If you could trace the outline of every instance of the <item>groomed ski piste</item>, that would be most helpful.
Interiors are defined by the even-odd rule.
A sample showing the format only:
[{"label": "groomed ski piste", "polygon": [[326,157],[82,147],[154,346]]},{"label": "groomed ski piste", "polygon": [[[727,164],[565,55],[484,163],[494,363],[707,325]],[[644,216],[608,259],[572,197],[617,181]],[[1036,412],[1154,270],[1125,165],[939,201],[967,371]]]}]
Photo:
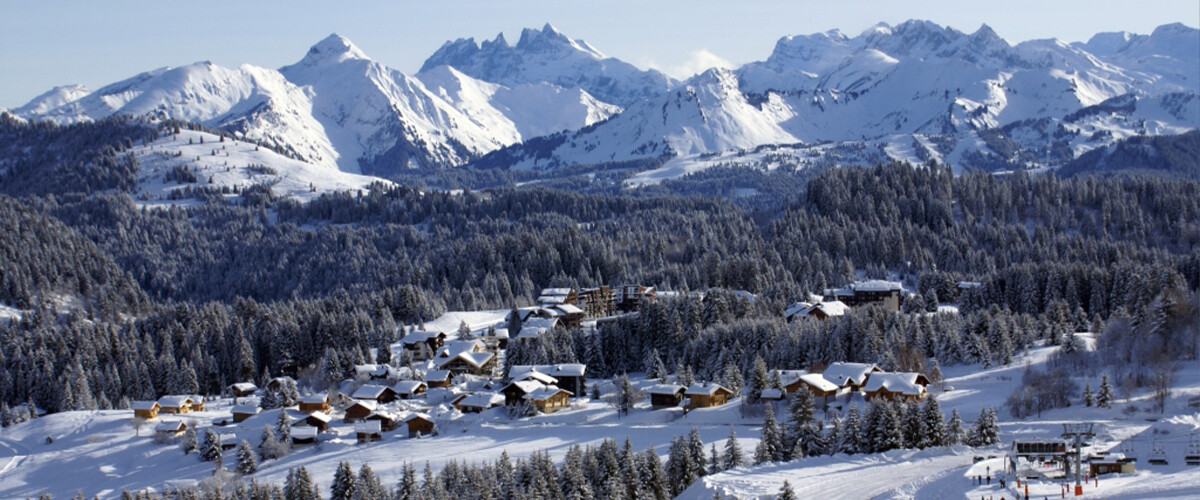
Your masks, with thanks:
[{"label": "groomed ski piste", "polygon": [[[955,408],[969,426],[985,405],[998,407],[1001,444],[983,449],[960,446],[868,454],[826,456],[741,467],[701,478],[677,498],[707,500],[719,492],[724,498],[773,499],[787,479],[799,498],[848,499],[941,499],[1016,498],[1017,488],[1010,476],[1006,490],[997,485],[1007,447],[1014,438],[1058,438],[1064,422],[1097,422],[1097,437],[1088,451],[1118,451],[1137,458],[1137,472],[1130,475],[1105,475],[1085,486],[1083,498],[1127,499],[1196,498],[1200,469],[1182,463],[1191,433],[1200,428],[1200,418],[1186,402],[1200,393],[1200,364],[1182,363],[1165,413],[1148,412],[1150,392],[1136,391],[1129,401],[1118,398],[1111,409],[1076,406],[1044,412],[1041,416],[1016,421],[1000,405],[1019,382],[1026,366],[1039,368],[1058,347],[1036,347],[1016,357],[1011,364],[986,368],[976,365],[942,367],[946,385],[955,389],[937,395],[946,416]],[[255,480],[282,484],[290,467],[306,466],[325,493],[339,462],[369,463],[385,484],[395,485],[405,462],[422,469],[427,461],[435,470],[450,461],[470,462],[493,461],[506,451],[513,460],[544,450],[560,461],[572,444],[597,445],[606,438],[630,439],[635,449],[654,448],[665,461],[671,439],[697,427],[705,444],[721,447],[734,427],[742,450],[754,450],[760,433],[761,417],[742,418],[739,398],[716,408],[650,410],[648,400],[641,403],[627,416],[619,417],[612,405],[584,397],[573,399],[571,407],[553,414],[511,419],[502,406],[476,414],[461,414],[447,403],[448,389],[430,389],[425,404],[438,426],[438,435],[410,438],[402,431],[386,433],[380,442],[357,444],[353,426],[336,419],[329,428],[338,437],[296,449],[281,459],[261,461]],[[213,474],[213,464],[183,453],[177,444],[157,444],[152,436],[154,422],[136,430],[130,409],[57,413],[5,428],[0,435],[0,498],[33,498],[44,492],[65,499],[81,491],[87,497],[119,498],[123,490],[153,489],[160,491],[176,485],[193,485]],[[453,331],[464,320],[474,330],[501,323],[507,311],[452,312],[427,323],[426,327]],[[218,429],[256,446],[264,427],[274,425],[280,410],[268,410],[232,426]],[[198,426],[201,435],[215,417],[228,417],[232,401],[224,399],[208,403],[206,410],[179,417]],[[1062,480],[1029,483],[1030,498],[1058,497],[1064,489]],[[1146,464],[1155,444],[1167,451],[1169,466]],[[644,389],[658,382],[631,373],[636,386]],[[236,463],[236,450],[226,450],[223,461],[227,469]],[[973,478],[991,471],[991,484],[976,485]],[[607,392],[612,390],[611,380],[588,380]],[[1123,410],[1131,403],[1140,409],[1129,414]],[[1099,376],[1086,379],[1096,388]]]}]

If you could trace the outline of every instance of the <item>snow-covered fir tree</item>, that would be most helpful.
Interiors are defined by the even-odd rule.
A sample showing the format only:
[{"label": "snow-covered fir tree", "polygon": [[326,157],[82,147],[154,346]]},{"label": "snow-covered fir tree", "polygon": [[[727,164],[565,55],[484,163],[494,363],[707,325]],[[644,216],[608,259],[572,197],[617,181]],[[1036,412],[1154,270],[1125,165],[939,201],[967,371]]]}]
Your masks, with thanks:
[{"label": "snow-covered fir tree", "polygon": [[258,468],[258,456],[246,440],[242,440],[239,445],[237,454],[238,460],[237,467],[237,471],[243,475],[250,475],[255,473]]},{"label": "snow-covered fir tree", "polygon": [[745,458],[737,439],[734,427],[730,425],[730,432],[725,444],[725,448],[723,458],[723,469],[727,470],[733,468],[745,465]]}]

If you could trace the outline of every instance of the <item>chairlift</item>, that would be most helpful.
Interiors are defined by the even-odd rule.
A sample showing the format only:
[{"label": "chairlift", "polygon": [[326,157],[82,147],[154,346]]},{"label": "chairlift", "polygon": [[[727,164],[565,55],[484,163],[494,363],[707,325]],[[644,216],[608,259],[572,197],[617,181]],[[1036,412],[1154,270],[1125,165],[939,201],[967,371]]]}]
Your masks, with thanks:
[{"label": "chairlift", "polygon": [[1185,456],[1185,464],[1189,466],[1200,466],[1200,435],[1192,431],[1187,452]]},{"label": "chairlift", "polygon": [[1159,465],[1164,466],[1169,464],[1165,450],[1162,447],[1156,439],[1153,444],[1153,450],[1148,461],[1149,464],[1154,465]]}]

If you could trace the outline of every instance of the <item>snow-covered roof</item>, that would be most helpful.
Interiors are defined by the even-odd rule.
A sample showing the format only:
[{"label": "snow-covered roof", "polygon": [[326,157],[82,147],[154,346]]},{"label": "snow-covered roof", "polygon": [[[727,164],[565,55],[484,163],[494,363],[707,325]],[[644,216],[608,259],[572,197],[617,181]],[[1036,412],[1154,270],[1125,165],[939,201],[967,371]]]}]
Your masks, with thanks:
[{"label": "snow-covered roof", "polygon": [[316,427],[308,426],[296,426],[291,428],[290,435],[293,440],[298,438],[301,439],[315,439],[318,433],[318,429]]},{"label": "snow-covered roof", "polygon": [[540,296],[568,296],[571,292],[571,288],[546,288],[541,291]]},{"label": "snow-covered roof", "polygon": [[316,393],[312,394],[306,395],[300,398],[300,403],[311,404],[327,404],[329,400],[328,395],[324,393]]},{"label": "snow-covered roof", "polygon": [[378,434],[382,432],[381,421],[379,420],[363,420],[355,423],[355,433],[372,434]]},{"label": "snow-covered roof", "polygon": [[558,324],[558,318],[551,318],[531,317],[522,323],[522,332],[524,332],[524,328],[529,327],[535,327],[547,330],[555,328]]},{"label": "snow-covered roof", "polygon": [[386,364],[362,364],[358,365],[354,365],[356,376],[381,377],[388,377],[392,371],[392,367]]},{"label": "snow-covered roof", "polygon": [[161,397],[158,401],[159,405],[163,407],[178,408],[188,405],[190,406],[192,402],[191,396],[183,395],[169,395]]},{"label": "snow-covered roof", "polygon": [[[846,304],[838,300],[833,300],[814,303],[802,308],[793,311],[791,306],[787,311],[791,311],[784,316],[788,317],[798,316],[802,317],[807,316],[819,311],[831,317],[844,315],[848,308]],[[793,307],[799,304],[805,304],[803,302],[793,305]]]},{"label": "snow-covered roof", "polygon": [[982,287],[982,283],[978,281],[959,281],[956,286],[961,289],[979,288]]},{"label": "snow-covered roof", "polygon": [[829,381],[823,374],[815,373],[800,375],[799,380],[821,391],[835,391],[840,387],[839,385]]},{"label": "snow-covered roof", "polygon": [[924,393],[924,386],[919,383],[924,377],[920,373],[906,372],[899,373],[872,373],[863,388],[863,392],[875,392],[883,389],[889,392],[915,396],[919,396]]},{"label": "snow-covered roof", "polygon": [[586,364],[578,363],[562,363],[564,364],[540,365],[515,365],[510,368],[510,377],[515,379],[522,378],[521,376],[528,372],[534,371],[554,377],[581,377],[585,375],[587,367]]},{"label": "snow-covered roof", "polygon": [[790,318],[798,313],[803,310],[810,308],[813,304],[809,302],[802,301],[800,302],[796,302],[790,305],[785,309],[784,313],[784,317]]},{"label": "snow-covered roof", "polygon": [[783,390],[774,388],[769,388],[767,389],[763,389],[761,393],[761,398],[770,400],[783,399]]},{"label": "snow-covered roof", "polygon": [[367,384],[369,385],[363,385],[354,392],[351,397],[355,399],[365,399],[372,400],[376,399],[385,392],[384,391],[389,389],[388,387],[379,385]]},{"label": "snow-covered roof", "polygon": [[158,402],[154,401],[135,401],[131,403],[132,410],[153,410],[157,406],[161,406]]},{"label": "snow-covered roof", "polygon": [[524,398],[533,401],[544,401],[560,393],[566,393],[569,397],[574,395],[570,392],[553,385],[544,386],[525,394]]},{"label": "snow-covered roof", "polygon": [[187,396],[191,399],[193,405],[194,404],[204,404],[206,400],[205,396],[199,395],[191,395]]},{"label": "snow-covered roof", "polygon": [[874,364],[858,363],[836,362],[830,364],[823,373],[824,378],[831,382],[840,386],[844,386],[850,383],[857,385],[863,384],[866,379],[867,375],[879,369]]},{"label": "snow-covered roof", "polygon": [[184,422],[177,420],[164,420],[155,426],[155,431],[177,432],[182,431],[186,428],[186,424]]},{"label": "snow-covered roof", "polygon": [[232,409],[231,413],[236,414],[248,414],[253,415],[258,414],[260,410],[257,404],[249,403],[244,403],[242,404],[235,405]]},{"label": "snow-covered roof", "polygon": [[329,423],[332,419],[331,415],[325,412],[317,411],[309,414],[307,418],[314,419],[325,423]]},{"label": "snow-covered roof", "polygon": [[407,345],[415,344],[421,342],[425,342],[432,338],[445,335],[444,333],[435,331],[412,331],[405,335],[401,340],[401,342]]},{"label": "snow-covered roof", "polygon": [[510,371],[510,378],[514,380],[533,380],[548,385],[557,384],[558,380],[554,377],[535,370],[526,370],[513,374],[517,367],[513,367]]},{"label": "snow-covered roof", "polygon": [[779,369],[775,370],[772,370],[772,373],[778,373],[782,386],[787,386],[791,385],[800,379],[801,376],[808,374],[808,370],[790,370]]},{"label": "snow-covered roof", "polygon": [[413,394],[419,390],[424,390],[427,386],[424,381],[405,380],[398,382],[392,386],[393,391],[399,394]]},{"label": "snow-covered roof", "polygon": [[504,404],[506,398],[501,394],[484,392],[469,395],[456,402],[460,406],[483,408],[489,408]]},{"label": "snow-covered roof", "polygon": [[528,394],[543,388],[547,386],[546,385],[535,380],[519,380],[510,383],[505,389],[512,386],[517,387],[524,394]]},{"label": "snow-covered roof", "polygon": [[226,444],[238,442],[237,435],[232,432],[226,432],[218,434],[218,440],[222,443]]},{"label": "snow-covered roof", "polygon": [[872,280],[853,282],[850,286],[854,291],[873,292],[900,291],[904,288],[900,282],[874,279]]},{"label": "snow-covered roof", "polygon": [[452,373],[448,370],[442,370],[439,369],[435,370],[430,370],[425,373],[424,380],[427,382],[432,382],[436,381],[438,382],[445,381]]},{"label": "snow-covered roof", "polygon": [[382,409],[374,411],[367,416],[366,419],[383,420],[388,420],[394,422],[399,420],[400,416],[394,413]]},{"label": "snow-covered roof", "polygon": [[374,411],[378,406],[378,402],[373,400],[357,400],[350,406],[360,406],[370,411]]},{"label": "snow-covered roof", "polygon": [[407,422],[418,419],[423,420],[430,422],[433,422],[433,419],[428,415],[423,413],[414,413],[410,414],[404,418],[404,421]]},{"label": "snow-covered roof", "polygon": [[657,384],[650,387],[647,391],[649,394],[670,395],[674,395],[686,389],[682,385],[668,384]]},{"label": "snow-covered roof", "polygon": [[536,339],[546,330],[540,327],[534,326],[523,326],[516,338],[519,339]]},{"label": "snow-covered roof", "polygon": [[447,342],[438,350],[437,357],[442,358],[451,358],[456,356],[460,353],[466,352],[481,351],[486,347],[481,341],[477,339],[471,340],[456,340]]},{"label": "snow-covered roof", "polygon": [[560,304],[554,307],[554,309],[558,309],[567,314],[583,314],[584,312],[582,309],[574,305],[563,303],[565,304]]},{"label": "snow-covered roof", "polygon": [[488,352],[460,352],[457,356],[448,359],[439,364],[439,368],[443,368],[454,360],[460,359],[477,368],[480,368],[493,358],[495,354]]},{"label": "snow-covered roof", "polygon": [[254,384],[249,382],[240,382],[230,385],[234,390],[242,392],[257,391],[258,387]]},{"label": "snow-covered roof", "polygon": [[686,390],[685,394],[689,396],[696,395],[715,395],[719,390],[723,390],[727,392],[732,392],[721,386],[721,385],[709,382],[694,383]]}]

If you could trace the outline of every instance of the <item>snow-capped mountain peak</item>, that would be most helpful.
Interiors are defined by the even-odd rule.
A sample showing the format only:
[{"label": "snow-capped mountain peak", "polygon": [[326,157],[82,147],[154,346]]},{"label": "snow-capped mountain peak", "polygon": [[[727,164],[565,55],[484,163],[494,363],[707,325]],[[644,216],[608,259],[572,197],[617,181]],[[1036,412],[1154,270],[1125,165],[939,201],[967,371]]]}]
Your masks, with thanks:
[{"label": "snow-capped mountain peak", "polygon": [[606,57],[589,44],[581,40],[573,40],[547,22],[540,31],[529,28],[524,29],[515,48],[531,53],[548,53],[559,54],[565,57],[572,53],[576,52],[588,55],[598,60]]},{"label": "snow-capped mountain peak", "polygon": [[90,89],[82,85],[74,84],[56,87],[36,97],[24,106],[11,110],[18,115],[42,115],[50,110],[77,100],[91,93]]},{"label": "snow-capped mountain peak", "polygon": [[348,39],[334,33],[311,47],[303,59],[297,64],[310,67],[319,65],[340,63],[349,59],[370,60],[368,56]]}]

